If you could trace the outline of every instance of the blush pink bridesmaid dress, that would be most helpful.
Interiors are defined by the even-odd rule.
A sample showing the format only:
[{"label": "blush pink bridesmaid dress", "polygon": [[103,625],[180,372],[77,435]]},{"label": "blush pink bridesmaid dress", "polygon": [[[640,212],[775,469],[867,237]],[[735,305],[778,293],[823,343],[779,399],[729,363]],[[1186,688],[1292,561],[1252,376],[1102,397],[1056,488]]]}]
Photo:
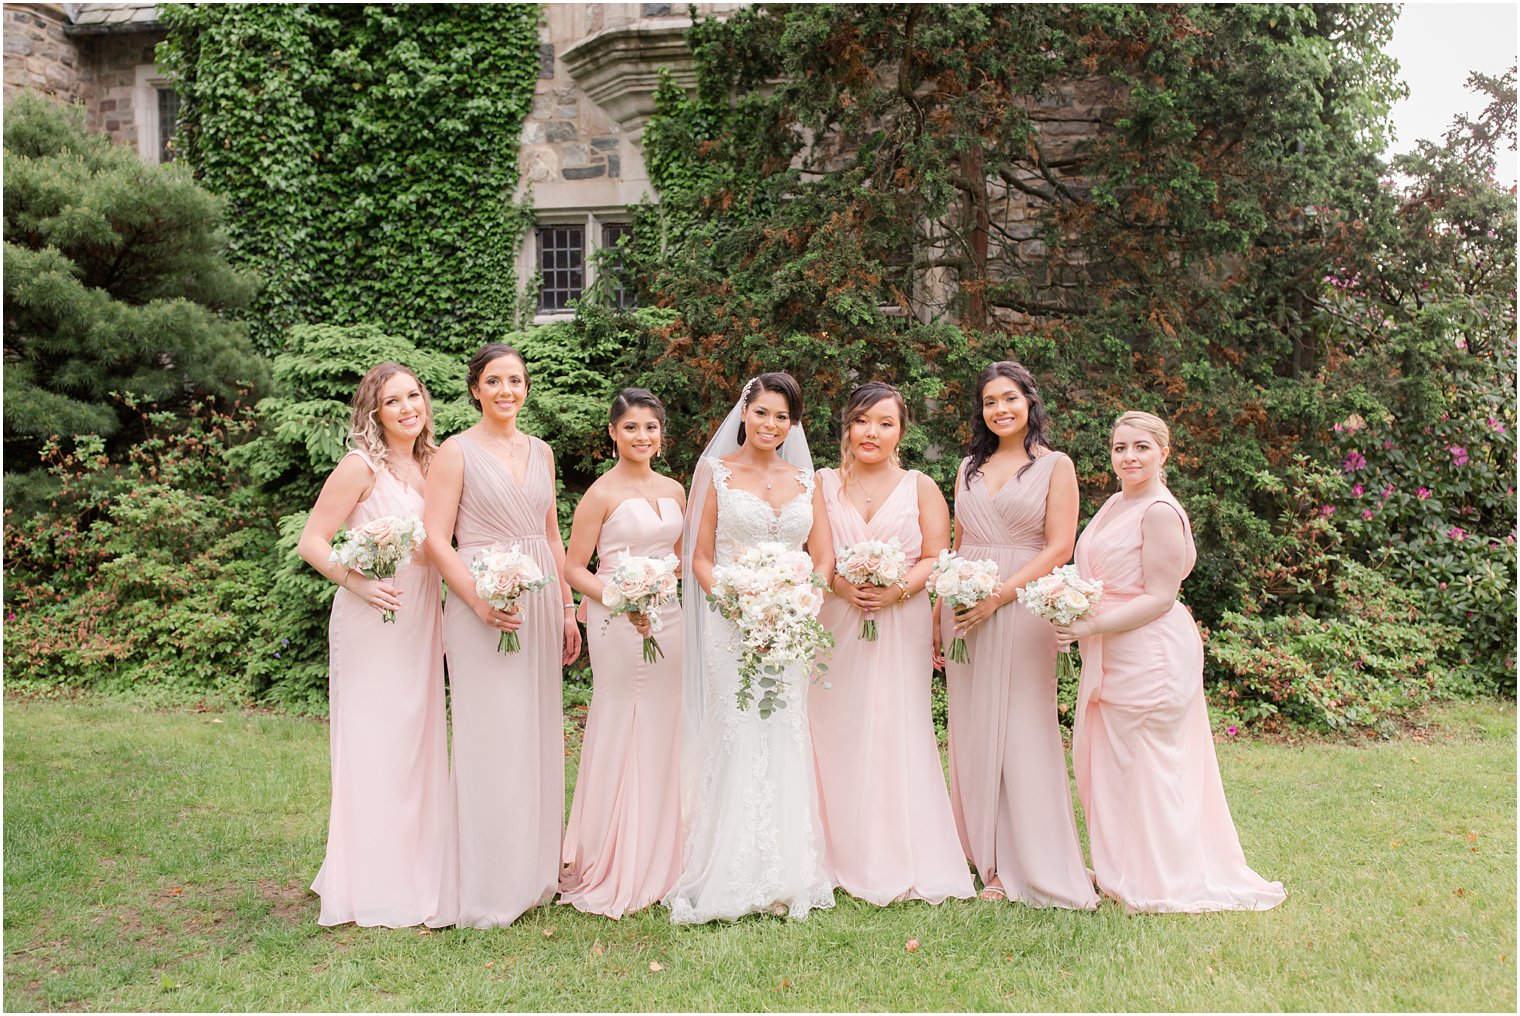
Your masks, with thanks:
[{"label": "blush pink bridesmaid dress", "polygon": [[[601,603],[587,600],[587,642],[593,674],[593,690],[573,800],[563,848],[560,903],[615,919],[659,901],[672,888],[680,871],[681,849],[679,756],[684,635],[680,602],[671,603],[661,612],[662,630],[654,635],[664,655],[651,664],[643,661],[642,638],[625,615],[613,616]],[[604,522],[598,543],[598,578],[609,581],[623,555],[661,557],[673,553],[683,527],[679,501],[666,497],[657,506],[641,496],[620,502]]]},{"label": "blush pink bridesmaid dress", "polygon": [[[400,927],[422,924],[435,928],[452,924],[453,796],[449,785],[443,666],[440,578],[436,568],[413,563],[399,570],[393,581],[403,589],[402,607],[391,624],[357,595],[339,587],[330,615],[330,742],[332,793],[326,856],[311,888],[321,896],[319,924]],[[385,516],[422,517],[422,495],[359,451],[353,451],[374,473],[373,490],[354,509],[344,525],[351,528]]]},{"label": "blush pink bridesmaid dress", "polygon": [[[1075,821],[1057,709],[1055,632],[1049,623],[1012,601],[966,636],[970,664],[946,663],[951,795],[963,848],[986,886],[1001,889],[1007,898],[1038,907],[1093,909],[1099,902],[1083,862]],[[963,558],[995,560],[1001,578],[1008,579],[1044,549],[1046,504],[1052,472],[1063,453],[1049,452],[1034,459],[1025,472],[991,494],[980,474],[956,486],[955,511]],[[954,636],[954,613],[945,605],[942,615],[942,637],[947,648]]]},{"label": "blush pink bridesmaid dress", "polygon": [[458,926],[484,928],[508,925],[528,909],[549,902],[557,890],[564,811],[564,747],[561,693],[563,610],[558,575],[545,534],[545,520],[553,499],[549,447],[531,436],[524,478],[520,484],[504,465],[465,433],[450,438],[463,452],[463,481],[454,534],[460,555],[467,563],[493,543],[518,547],[535,560],[550,584],[518,601],[523,614],[519,652],[504,654],[496,649],[500,633],[484,624],[459,596],[448,596],[444,613],[444,641],[449,671],[453,733],[453,777],[458,813]]},{"label": "blush pink bridesmaid dress", "polygon": [[[1191,613],[1179,601],[1163,616],[1137,628],[1080,640],[1083,667],[1073,737],[1074,768],[1087,822],[1093,864],[1100,890],[1121,900],[1129,912],[1198,912],[1234,909],[1265,910],[1282,903],[1286,895],[1281,883],[1267,881],[1247,866],[1222,788],[1203,691],[1203,645]],[[1126,504],[1121,493],[1109,499],[1082,533],[1074,557],[1081,575],[1105,582],[1098,615],[1143,593],[1141,519],[1147,510],[1176,511],[1187,531],[1186,570],[1197,560],[1188,517],[1173,496],[1164,490],[1144,502]]]},{"label": "blush pink bridesmaid dress", "polygon": [[[932,648],[931,607],[923,592],[905,603],[877,611],[878,640],[870,643],[859,639],[864,613],[835,596],[827,597],[819,619],[834,635],[835,649],[820,659],[829,666],[822,683],[810,685],[808,703],[827,861],[838,885],[851,895],[880,906],[909,898],[937,904],[948,898],[971,898],[975,889],[957,836],[931,715]],[[867,522],[844,496],[837,471],[824,469],[818,473],[837,554],[861,540],[897,538],[911,566],[921,555],[917,473],[910,470]]]}]

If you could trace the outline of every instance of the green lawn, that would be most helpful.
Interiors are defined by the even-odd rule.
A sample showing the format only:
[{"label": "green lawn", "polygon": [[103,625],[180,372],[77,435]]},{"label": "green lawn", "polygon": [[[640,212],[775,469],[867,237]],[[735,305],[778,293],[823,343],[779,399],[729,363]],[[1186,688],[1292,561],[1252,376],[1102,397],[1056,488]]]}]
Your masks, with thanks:
[{"label": "green lawn", "polygon": [[9,699],[5,705],[4,939],[6,1009],[650,1010],[1353,1009],[1514,1011],[1516,1004],[1516,724],[1513,704],[1450,705],[1432,713],[1428,730],[1386,742],[1219,745],[1225,781],[1248,858],[1258,870],[1287,884],[1289,902],[1271,913],[1130,917],[1108,902],[1096,914],[1051,912],[974,901],[876,908],[847,899],[803,923],[755,917],[733,925],[675,929],[659,909],[612,922],[555,906],[528,914],[513,927],[488,932],[318,928],[316,898],[306,890],[321,858],[327,802],[326,726],[316,721],[264,714],[164,712],[111,702],[58,703]]}]

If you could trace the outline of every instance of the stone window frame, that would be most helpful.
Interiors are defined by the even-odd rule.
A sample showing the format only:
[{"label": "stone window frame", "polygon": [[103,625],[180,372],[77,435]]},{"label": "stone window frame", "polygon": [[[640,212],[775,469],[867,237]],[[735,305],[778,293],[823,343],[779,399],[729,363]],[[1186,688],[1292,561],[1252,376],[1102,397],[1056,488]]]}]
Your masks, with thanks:
[{"label": "stone window frame", "polygon": [[[595,208],[542,210],[536,213],[533,226],[527,232],[519,253],[518,275],[525,293],[534,276],[539,273],[539,228],[544,227],[582,225],[585,240],[582,293],[595,285],[597,275],[596,254],[603,249],[603,227],[609,225],[632,225],[632,212],[625,206],[599,206]],[[534,326],[574,320],[574,310],[544,312],[538,309],[535,289],[535,308],[531,321]]]},{"label": "stone window frame", "polygon": [[148,164],[160,164],[159,136],[160,132],[158,90],[164,88],[173,89],[175,83],[173,78],[162,68],[154,63],[136,65],[133,99],[133,119],[136,135],[138,154]]}]

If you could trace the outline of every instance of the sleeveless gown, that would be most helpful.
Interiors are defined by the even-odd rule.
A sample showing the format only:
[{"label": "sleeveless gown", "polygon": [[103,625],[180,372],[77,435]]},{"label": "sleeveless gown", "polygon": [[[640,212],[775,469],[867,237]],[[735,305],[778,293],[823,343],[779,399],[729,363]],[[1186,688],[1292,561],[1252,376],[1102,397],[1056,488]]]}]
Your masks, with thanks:
[{"label": "sleeveless gown", "polygon": [[[680,869],[680,743],[683,625],[680,602],[671,603],[662,611],[662,630],[654,635],[664,655],[651,664],[643,661],[642,638],[624,615],[613,616],[605,606],[587,598],[587,641],[593,676],[593,693],[562,856],[561,903],[615,919],[659,901],[673,885]],[[599,578],[608,581],[624,555],[656,557],[672,554],[683,527],[679,501],[661,497],[658,511],[644,497],[631,497],[618,504],[603,523],[597,549]]]},{"label": "sleeveless gown", "polygon": [[561,692],[563,612],[557,573],[545,534],[545,519],[553,500],[548,445],[531,436],[523,483],[466,433],[449,438],[463,451],[463,481],[454,534],[461,558],[468,562],[494,542],[517,547],[534,559],[550,584],[518,601],[523,614],[519,652],[504,654],[497,650],[499,632],[484,624],[459,596],[448,596],[444,614],[444,638],[449,674],[453,728],[453,778],[458,814],[458,925],[482,928],[508,925],[528,909],[548,902],[557,891],[564,810],[564,747]]},{"label": "sleeveless gown", "polygon": [[[391,624],[352,591],[337,589],[330,614],[330,744],[332,791],[326,856],[311,888],[321,896],[320,924],[400,927],[421,924],[438,927],[453,923],[450,870],[453,860],[453,798],[449,786],[442,647],[440,581],[436,568],[413,563],[400,569],[393,581],[403,589],[403,605]],[[371,494],[356,506],[344,525],[350,529],[385,516],[422,516],[423,496],[359,451],[353,451],[375,474]]]},{"label": "sleeveless gown", "polygon": [[[1179,601],[1164,615],[1138,628],[1081,639],[1082,670],[1073,741],[1074,768],[1087,822],[1093,865],[1100,890],[1121,900],[1129,912],[1198,912],[1234,909],[1265,910],[1282,903],[1286,895],[1280,882],[1268,882],[1247,866],[1222,788],[1203,689],[1203,645],[1190,611]],[[1143,593],[1141,516],[1157,503],[1180,515],[1186,531],[1186,568],[1190,572],[1196,557],[1188,516],[1170,492],[1164,491],[1110,519],[1124,495],[1111,496],[1082,533],[1074,556],[1081,575],[1105,582],[1098,615]]]},{"label": "sleeveless gown", "polygon": [[[686,650],[703,654],[705,681],[702,725],[695,751],[696,771],[685,776],[691,796],[683,802],[684,841],[680,876],[665,900],[674,923],[691,924],[735,919],[782,905],[791,917],[804,920],[812,909],[834,906],[832,883],[824,867],[812,749],[808,738],[807,679],[799,665],[785,671],[787,706],[762,720],[755,702],[741,712],[734,697],[739,684],[738,631],[733,624],[712,612],[703,626],[702,644]],[[796,477],[803,490],[778,511],[750,492],[728,488],[729,468],[714,460],[713,481],[717,507],[715,562],[729,564],[748,547],[771,540],[799,550],[811,532],[813,477],[801,472]]]},{"label": "sleeveless gown", "polygon": [[[903,603],[877,611],[878,639],[870,643],[859,638],[864,612],[831,595],[826,601],[819,618],[835,637],[835,649],[824,656],[830,687],[811,685],[809,705],[827,863],[841,889],[878,906],[912,898],[937,904],[950,897],[970,898],[975,891],[957,836],[933,725],[930,696],[932,673],[931,606],[923,592]],[[909,470],[868,522],[845,497],[836,471],[820,470],[819,479],[837,554],[865,539],[898,540],[911,568],[921,555],[917,473]]]},{"label": "sleeveless gown", "polygon": [[[1072,805],[1057,708],[1056,643],[1053,627],[1015,601],[1002,607],[966,637],[970,664],[946,663],[951,797],[965,854],[976,866],[984,885],[1000,885],[1008,898],[1033,906],[1092,910],[1098,900],[1083,862]],[[1044,548],[1046,503],[1054,464],[1065,455],[1049,451],[991,495],[980,474],[956,487],[955,512],[964,558],[995,560],[1004,580],[1032,560]],[[947,647],[954,635],[954,614],[946,605],[942,617],[942,635]]]}]

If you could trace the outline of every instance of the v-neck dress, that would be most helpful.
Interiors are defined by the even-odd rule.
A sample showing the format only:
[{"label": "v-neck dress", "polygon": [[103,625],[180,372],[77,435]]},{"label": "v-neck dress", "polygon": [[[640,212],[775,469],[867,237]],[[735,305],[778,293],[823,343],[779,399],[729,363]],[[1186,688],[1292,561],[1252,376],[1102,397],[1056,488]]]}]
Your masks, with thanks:
[{"label": "v-neck dress", "polygon": [[531,556],[551,582],[521,599],[520,652],[498,652],[499,632],[480,620],[459,595],[446,598],[444,636],[450,685],[453,732],[453,777],[458,813],[458,925],[481,928],[507,925],[531,907],[549,902],[557,890],[564,811],[564,744],[561,692],[563,613],[558,573],[545,534],[545,521],[553,500],[549,447],[531,436],[522,483],[467,433],[449,438],[462,450],[463,478],[454,534],[460,556],[467,562],[496,542]]},{"label": "v-neck dress", "polygon": [[[331,803],[325,858],[311,888],[321,896],[320,924],[400,927],[421,924],[437,927],[452,924],[453,795],[449,785],[443,663],[441,586],[437,568],[415,562],[400,569],[392,581],[402,589],[402,604],[392,624],[354,592],[339,587],[333,601],[329,626],[329,680]],[[372,492],[355,507],[344,525],[352,529],[385,516],[422,517],[423,497],[386,468],[354,450],[374,474]]]},{"label": "v-neck dress", "polygon": [[[1265,910],[1284,902],[1282,883],[1268,881],[1247,866],[1220,779],[1203,686],[1203,646],[1194,618],[1179,601],[1164,614],[1137,628],[1085,638],[1080,643],[1083,665],[1073,741],[1074,770],[1088,828],[1093,866],[1100,889],[1122,901],[1130,912],[1200,912],[1232,909]],[[1179,502],[1166,490],[1117,514],[1124,495],[1115,495],[1102,507],[1077,542],[1075,561],[1081,576],[1104,581],[1098,616],[1144,593],[1142,520],[1147,511],[1176,511],[1186,531],[1185,568],[1189,573],[1196,559],[1190,523]]]},{"label": "v-neck dress", "polygon": [[[593,691],[564,845],[560,903],[615,919],[658,902],[673,886],[680,870],[681,846],[679,761],[684,627],[679,601],[667,605],[660,614],[662,629],[654,636],[664,655],[651,664],[643,661],[643,639],[625,615],[614,616],[600,602],[587,600],[587,636],[593,679]],[[658,557],[673,554],[683,527],[679,501],[668,497],[659,499],[659,511],[642,496],[620,502],[603,522],[597,548],[599,580],[609,581],[624,556]]]},{"label": "v-neck dress", "polygon": [[[836,596],[827,597],[819,618],[835,637],[835,649],[822,655],[827,683],[810,686],[809,711],[828,864],[840,889],[877,905],[912,899],[938,903],[949,897],[970,898],[974,892],[971,876],[959,844],[934,729],[931,706],[932,661],[931,608],[926,594],[922,593],[876,612],[878,640],[869,642],[859,639],[864,613]],[[837,472],[827,468],[817,474],[837,555],[862,540],[898,540],[911,568],[922,552],[917,473],[909,470],[867,522],[846,498]]]},{"label": "v-neck dress", "polygon": [[[1055,632],[1050,624],[1015,601],[1005,605],[966,636],[970,664],[947,663],[951,797],[965,854],[976,867],[984,885],[1001,887],[1008,899],[1039,907],[1093,909],[1098,901],[1084,864],[1076,828],[1057,708]],[[1008,579],[1044,549],[1047,498],[1055,465],[1066,456],[1048,451],[993,493],[980,475],[960,481],[955,492],[955,518],[962,535],[961,556],[996,561],[1001,579]],[[954,636],[954,615],[947,605],[942,614],[942,636],[947,645]]]}]

